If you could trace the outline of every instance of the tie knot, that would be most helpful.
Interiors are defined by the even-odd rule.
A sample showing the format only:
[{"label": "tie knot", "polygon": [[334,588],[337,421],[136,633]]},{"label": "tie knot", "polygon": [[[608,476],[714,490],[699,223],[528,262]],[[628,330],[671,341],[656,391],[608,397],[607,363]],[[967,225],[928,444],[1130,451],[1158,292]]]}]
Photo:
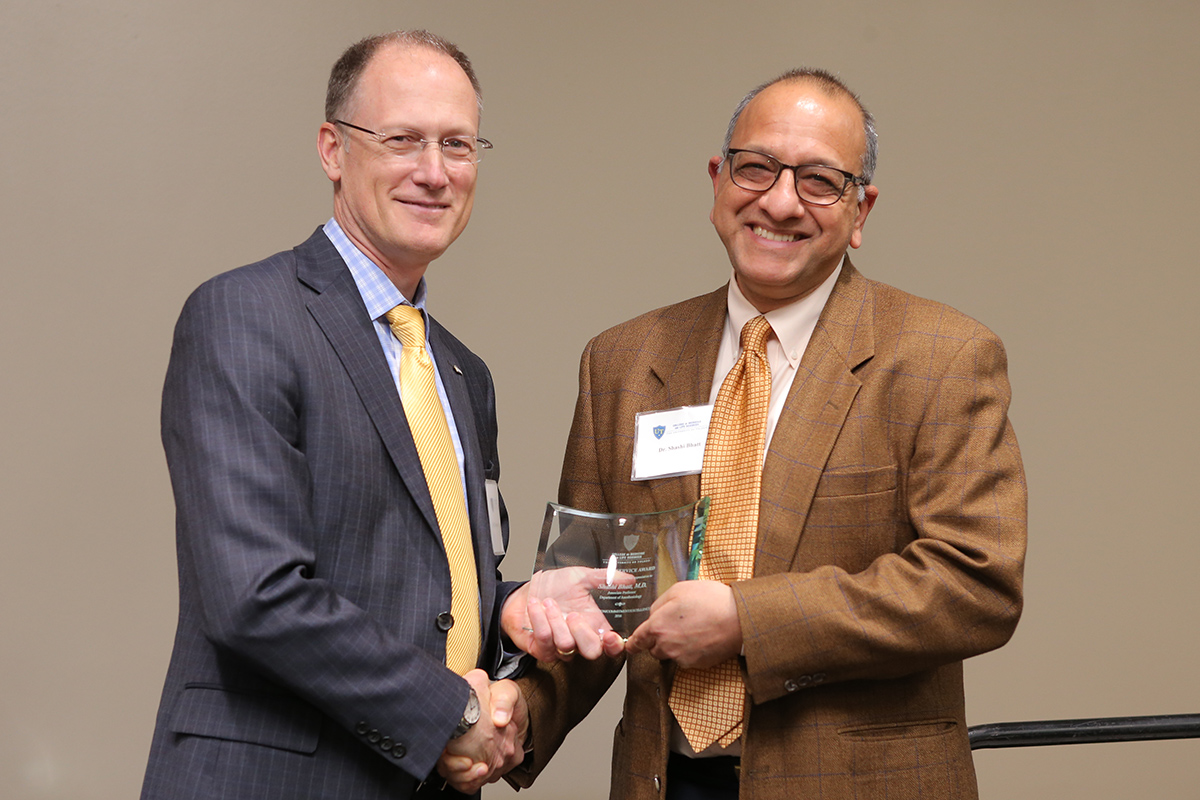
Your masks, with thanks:
[{"label": "tie knot", "polygon": [[766,355],[765,344],[772,331],[771,326],[764,316],[760,315],[747,322],[741,331],[740,340],[742,350]]},{"label": "tie knot", "polygon": [[420,311],[412,306],[400,304],[388,311],[385,315],[394,334],[404,347],[417,347],[424,348],[425,341],[423,317]]}]

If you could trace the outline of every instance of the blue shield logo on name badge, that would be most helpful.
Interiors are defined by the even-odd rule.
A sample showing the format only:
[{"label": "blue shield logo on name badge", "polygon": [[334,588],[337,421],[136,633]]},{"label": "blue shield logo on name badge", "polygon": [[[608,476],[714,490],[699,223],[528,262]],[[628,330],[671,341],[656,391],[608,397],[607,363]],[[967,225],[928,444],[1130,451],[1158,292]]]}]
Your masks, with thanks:
[{"label": "blue shield logo on name badge", "polygon": [[665,432],[665,425],[658,425],[653,427],[652,432],[656,439],[661,439]]}]

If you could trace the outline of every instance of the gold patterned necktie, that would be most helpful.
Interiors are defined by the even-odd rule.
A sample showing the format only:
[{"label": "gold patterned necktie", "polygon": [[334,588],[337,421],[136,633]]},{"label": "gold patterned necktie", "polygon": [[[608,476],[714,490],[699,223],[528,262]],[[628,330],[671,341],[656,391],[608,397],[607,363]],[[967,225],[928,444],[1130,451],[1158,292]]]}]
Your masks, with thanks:
[{"label": "gold patterned necktie", "polygon": [[461,676],[477,665],[480,647],[478,584],[470,529],[457,458],[442,405],[437,393],[434,365],[426,349],[423,317],[419,310],[411,306],[399,305],[387,312],[386,317],[393,333],[403,346],[400,361],[400,378],[402,406],[413,437],[430,493],[450,568],[453,624],[447,634],[446,665]]},{"label": "gold patterned necktie", "polygon": [[[747,322],[740,334],[742,353],[720,387],[713,409],[703,460],[700,495],[712,498],[699,574],[700,579],[730,582],[752,578],[771,379],[765,344],[773,329],[762,315]],[[725,748],[742,735],[746,690],[736,657],[710,668],[677,670],[668,703],[692,748],[699,753],[716,742]]]}]

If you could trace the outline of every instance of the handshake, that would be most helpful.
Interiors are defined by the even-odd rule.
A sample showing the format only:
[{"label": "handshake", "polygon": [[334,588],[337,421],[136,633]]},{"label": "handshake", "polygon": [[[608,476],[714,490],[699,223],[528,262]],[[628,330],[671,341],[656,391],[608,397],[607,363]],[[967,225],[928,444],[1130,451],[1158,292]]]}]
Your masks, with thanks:
[{"label": "handshake", "polygon": [[[633,574],[582,567],[568,567],[540,572],[508,598],[501,612],[501,627],[517,647],[545,663],[571,660],[577,656],[590,660],[627,653],[646,652],[658,660],[673,660],[680,668],[707,668],[736,657],[742,649],[743,637],[732,587],[720,580],[679,580],[660,594],[650,607],[648,616],[625,641],[611,626],[592,598],[592,590],[612,586],[628,586],[635,583]],[[484,784],[497,780],[524,760],[529,718],[523,694],[515,683],[506,679],[489,684],[486,672],[475,670],[465,676],[475,690],[481,705],[480,719],[467,734],[449,742],[436,768],[453,788],[470,795]]]},{"label": "handshake", "polygon": [[[592,598],[592,589],[632,584],[635,580],[631,574],[581,567],[537,572],[530,581],[511,594],[501,610],[501,628],[516,646],[542,662],[569,661],[577,655],[590,660],[622,654],[626,641],[614,631]],[[529,721],[524,697],[517,684],[508,679],[491,682],[487,673],[477,668],[464,675],[479,700],[479,720],[462,736],[449,740],[436,769],[450,786],[466,794],[473,794],[486,783],[493,783],[524,760]]]}]

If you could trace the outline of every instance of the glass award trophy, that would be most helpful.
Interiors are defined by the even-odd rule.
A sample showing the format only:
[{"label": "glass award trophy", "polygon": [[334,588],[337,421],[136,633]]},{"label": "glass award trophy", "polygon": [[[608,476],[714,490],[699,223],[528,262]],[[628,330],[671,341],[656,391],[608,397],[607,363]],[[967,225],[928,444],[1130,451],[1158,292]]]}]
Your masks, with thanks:
[{"label": "glass award trophy", "polygon": [[[697,578],[701,558],[709,501],[707,497],[692,504],[668,511],[642,514],[592,513],[552,503],[547,506],[535,569],[548,571],[568,567],[607,568],[608,582],[591,592],[595,603],[616,632],[627,638],[638,625],[648,617],[651,604],[676,581]],[[613,585],[615,571],[634,576],[632,585]]]}]

